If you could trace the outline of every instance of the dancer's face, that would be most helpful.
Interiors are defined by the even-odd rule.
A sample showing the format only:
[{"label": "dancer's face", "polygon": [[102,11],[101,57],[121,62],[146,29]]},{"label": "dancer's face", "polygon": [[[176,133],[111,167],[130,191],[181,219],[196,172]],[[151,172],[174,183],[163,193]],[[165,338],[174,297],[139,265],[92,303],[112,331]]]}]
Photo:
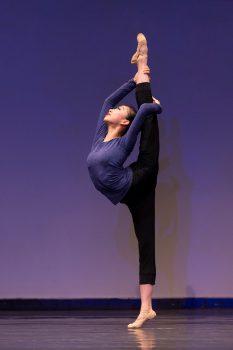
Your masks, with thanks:
[{"label": "dancer's face", "polygon": [[105,115],[104,120],[105,121],[110,122],[113,124],[122,124],[127,125],[129,124],[129,120],[126,119],[129,113],[129,107],[124,105],[122,105],[112,109],[109,109],[108,113]]}]

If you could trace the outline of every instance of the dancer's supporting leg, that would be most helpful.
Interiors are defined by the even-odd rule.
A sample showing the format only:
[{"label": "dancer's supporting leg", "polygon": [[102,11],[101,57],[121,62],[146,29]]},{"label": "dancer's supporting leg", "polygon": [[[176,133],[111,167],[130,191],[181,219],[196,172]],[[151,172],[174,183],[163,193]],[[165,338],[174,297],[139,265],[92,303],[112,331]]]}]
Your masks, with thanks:
[{"label": "dancer's supporting leg", "polygon": [[[152,300],[153,286],[155,283],[156,272],[155,259],[155,184],[157,183],[159,143],[158,134],[157,115],[152,115],[147,117],[143,125],[143,130],[141,131],[140,146],[138,159],[133,166],[138,174],[141,173],[144,178],[140,179],[141,175],[137,175],[139,180],[138,185],[139,189],[135,191],[135,195],[129,206],[132,216],[136,235],[138,240],[139,254],[139,278],[141,298],[141,310],[152,308]],[[136,88],[136,93],[139,105],[145,102],[149,102],[148,100],[150,89],[149,83],[141,83]]]},{"label": "dancer's supporting leg", "polygon": [[156,273],[155,256],[155,218],[154,214],[155,210],[155,188],[153,188],[144,197],[135,199],[135,200],[139,200],[139,204],[129,206],[133,219],[135,231],[138,240],[139,254],[139,279],[141,298],[141,306],[139,314],[135,321],[132,323],[128,324],[128,328],[136,328],[141,327],[144,322],[149,319],[154,318],[156,314],[152,307],[152,289],[155,282]]},{"label": "dancer's supporting leg", "polygon": [[[155,284],[156,274],[155,251],[155,187],[153,183],[156,176],[154,175],[150,178],[146,174],[146,181],[151,184],[148,190],[144,187],[142,192],[135,192],[136,194],[128,206],[133,219],[134,227],[138,242],[139,258],[139,280],[141,299],[141,307],[139,315],[135,321],[127,326],[130,328],[136,328],[141,327],[146,320],[152,318],[156,315],[152,308],[152,301],[153,285]],[[153,159],[150,161],[149,154],[142,154],[146,161],[146,156],[153,165]],[[155,138],[150,138],[152,144],[155,144]],[[150,134],[145,130],[144,136]],[[146,144],[146,139],[141,140]],[[141,172],[145,174],[142,167]],[[139,171],[141,165],[139,163]],[[151,128],[149,124],[146,125]],[[156,172],[153,170],[152,174]],[[152,157],[155,156],[151,153]],[[140,180],[138,184],[140,185]]]}]

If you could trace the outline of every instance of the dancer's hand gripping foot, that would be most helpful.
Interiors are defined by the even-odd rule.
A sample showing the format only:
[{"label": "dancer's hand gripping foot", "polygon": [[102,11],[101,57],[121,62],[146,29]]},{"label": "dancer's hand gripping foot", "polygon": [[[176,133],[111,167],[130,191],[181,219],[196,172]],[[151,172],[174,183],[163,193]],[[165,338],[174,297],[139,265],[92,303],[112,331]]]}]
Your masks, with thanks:
[{"label": "dancer's hand gripping foot", "polygon": [[138,80],[138,77],[139,73],[147,74],[149,78],[149,82],[151,80],[150,73],[150,69],[148,65],[147,65],[143,68],[142,73],[138,71],[137,72],[134,77],[133,79],[137,84]]}]

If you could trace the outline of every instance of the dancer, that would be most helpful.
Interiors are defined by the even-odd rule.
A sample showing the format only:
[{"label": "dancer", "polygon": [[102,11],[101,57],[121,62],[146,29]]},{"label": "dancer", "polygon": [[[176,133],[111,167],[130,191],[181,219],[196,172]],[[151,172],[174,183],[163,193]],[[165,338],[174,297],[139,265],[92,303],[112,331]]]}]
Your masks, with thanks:
[{"label": "dancer", "polygon": [[[137,64],[138,70],[135,76],[111,94],[105,101],[100,112],[90,154],[87,158],[87,164],[90,176],[95,188],[103,194],[114,204],[123,203],[127,205],[132,215],[139,248],[139,279],[141,298],[141,309],[136,321],[128,325],[129,328],[138,328],[147,320],[155,317],[156,313],[152,308],[152,288],[155,283],[156,272],[155,263],[155,224],[154,220],[155,202],[155,189],[157,181],[159,146],[159,135],[157,115],[163,111],[159,101],[151,95],[150,80],[150,70],[147,64],[148,54],[147,41],[143,34],[139,33],[137,37],[138,45],[137,50],[131,60],[132,64]],[[128,167],[122,167],[133,149],[140,131],[141,131],[139,154],[136,162],[131,163]],[[121,105],[114,108],[127,94],[135,88],[138,111],[131,105]]]}]

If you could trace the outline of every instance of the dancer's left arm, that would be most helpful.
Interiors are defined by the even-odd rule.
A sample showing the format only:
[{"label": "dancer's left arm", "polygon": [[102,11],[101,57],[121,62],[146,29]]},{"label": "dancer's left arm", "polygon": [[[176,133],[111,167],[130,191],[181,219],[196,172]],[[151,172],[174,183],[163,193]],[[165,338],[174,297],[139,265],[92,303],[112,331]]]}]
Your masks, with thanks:
[{"label": "dancer's left arm", "polygon": [[93,145],[98,138],[103,138],[106,136],[107,130],[107,125],[103,120],[109,109],[112,108],[118,103],[136,87],[136,83],[134,79],[132,78],[122,85],[105,99],[103,104],[98,118],[97,125],[93,141]]},{"label": "dancer's left arm", "polygon": [[159,114],[162,112],[162,108],[160,104],[156,103],[143,103],[139,108],[137,113],[132,122],[129,128],[125,134],[121,137],[122,145],[126,148],[128,152],[131,152],[137,140],[137,137],[141,129],[142,125],[144,121],[147,116],[152,114],[153,113]]}]

